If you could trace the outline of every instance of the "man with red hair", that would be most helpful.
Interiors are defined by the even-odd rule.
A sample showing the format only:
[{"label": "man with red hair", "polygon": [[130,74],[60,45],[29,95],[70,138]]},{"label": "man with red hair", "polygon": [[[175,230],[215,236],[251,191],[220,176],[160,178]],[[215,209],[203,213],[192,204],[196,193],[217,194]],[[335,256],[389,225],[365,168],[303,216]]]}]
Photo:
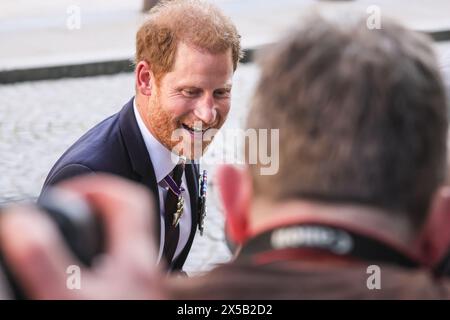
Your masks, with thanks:
[{"label": "man with red hair", "polygon": [[[200,157],[212,139],[209,131],[219,129],[223,124],[229,111],[233,74],[241,57],[240,38],[234,25],[219,9],[205,1],[176,0],[161,2],[151,10],[149,16],[136,33],[135,96],[116,114],[104,120],[89,131],[65,152],[48,174],[41,195],[45,193],[48,187],[78,175],[102,172],[114,174],[145,185],[155,195],[155,217],[159,246],[158,262],[163,256],[170,270],[181,270],[186,259],[198,226],[203,223],[198,201],[198,190],[199,168],[194,162]],[[201,138],[208,132],[208,139]]]}]

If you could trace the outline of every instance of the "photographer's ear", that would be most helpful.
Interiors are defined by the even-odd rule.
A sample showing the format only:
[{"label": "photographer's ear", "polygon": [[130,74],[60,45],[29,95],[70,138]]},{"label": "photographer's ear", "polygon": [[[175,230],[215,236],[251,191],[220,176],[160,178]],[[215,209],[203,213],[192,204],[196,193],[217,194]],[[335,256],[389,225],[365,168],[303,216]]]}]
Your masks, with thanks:
[{"label": "photographer's ear", "polygon": [[424,260],[432,266],[437,265],[450,248],[450,187],[441,187],[434,198],[426,221],[422,232],[419,238],[419,250]]},{"label": "photographer's ear", "polygon": [[223,165],[218,168],[217,173],[217,180],[219,187],[219,192],[222,198],[226,220],[226,230],[229,237],[235,244],[241,244],[249,237],[248,220],[250,212],[251,196],[252,193],[251,180],[247,172],[230,165]]}]

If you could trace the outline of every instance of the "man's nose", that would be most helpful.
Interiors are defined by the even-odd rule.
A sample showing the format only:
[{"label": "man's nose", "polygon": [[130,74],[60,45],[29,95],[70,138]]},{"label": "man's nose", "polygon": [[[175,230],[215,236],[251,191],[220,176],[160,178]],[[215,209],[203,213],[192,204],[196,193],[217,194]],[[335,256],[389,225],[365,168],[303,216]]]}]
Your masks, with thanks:
[{"label": "man's nose", "polygon": [[200,120],[204,123],[209,125],[214,123],[216,121],[217,113],[216,107],[214,101],[215,100],[211,97],[207,97],[201,101],[194,111],[194,115]]}]

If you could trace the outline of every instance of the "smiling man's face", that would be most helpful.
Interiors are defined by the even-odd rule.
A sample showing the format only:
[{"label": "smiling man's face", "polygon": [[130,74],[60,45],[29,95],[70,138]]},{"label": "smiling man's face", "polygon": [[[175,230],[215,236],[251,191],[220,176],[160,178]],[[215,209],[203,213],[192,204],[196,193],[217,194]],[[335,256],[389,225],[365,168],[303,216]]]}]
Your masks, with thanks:
[{"label": "smiling man's face", "polygon": [[223,125],[230,108],[233,67],[231,49],[223,53],[214,54],[191,47],[181,42],[178,47],[173,70],[164,75],[159,84],[154,89],[150,97],[147,122],[153,135],[165,146],[172,151],[176,151],[181,145],[183,150],[182,154],[190,159],[194,159],[194,139],[202,139],[203,135],[209,137],[201,143],[201,152],[195,151],[195,157],[202,154],[211,141],[211,129],[218,129]]}]

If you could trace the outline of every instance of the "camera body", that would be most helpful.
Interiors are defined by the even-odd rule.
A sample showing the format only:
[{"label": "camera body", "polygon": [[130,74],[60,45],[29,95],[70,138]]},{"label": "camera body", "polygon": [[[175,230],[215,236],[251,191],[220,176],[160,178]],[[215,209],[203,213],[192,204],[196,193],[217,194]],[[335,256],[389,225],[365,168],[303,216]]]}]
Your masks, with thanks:
[{"label": "camera body", "polygon": [[[57,226],[68,247],[79,261],[84,265],[89,267],[95,257],[103,252],[103,231],[97,216],[89,205],[78,195],[65,190],[54,188],[49,188],[40,198],[37,205],[40,210],[46,213]],[[15,278],[7,261],[0,250],[0,273],[2,269],[11,291],[12,299],[27,299],[26,295]]]}]

